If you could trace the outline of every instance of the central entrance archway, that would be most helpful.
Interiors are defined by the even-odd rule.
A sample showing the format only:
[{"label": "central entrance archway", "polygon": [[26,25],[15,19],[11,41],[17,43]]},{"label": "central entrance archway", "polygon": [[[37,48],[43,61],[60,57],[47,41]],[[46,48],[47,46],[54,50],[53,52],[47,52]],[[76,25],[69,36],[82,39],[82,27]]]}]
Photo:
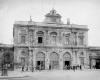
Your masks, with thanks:
[{"label": "central entrance archway", "polygon": [[39,70],[44,70],[45,68],[45,54],[41,52],[39,53],[37,53],[36,56],[36,68]]},{"label": "central entrance archway", "polygon": [[50,54],[50,68],[53,69],[59,69],[59,55],[56,53],[54,52]]},{"label": "central entrance archway", "polygon": [[63,56],[63,68],[66,69],[70,67],[71,61],[71,57],[70,53],[66,52]]}]

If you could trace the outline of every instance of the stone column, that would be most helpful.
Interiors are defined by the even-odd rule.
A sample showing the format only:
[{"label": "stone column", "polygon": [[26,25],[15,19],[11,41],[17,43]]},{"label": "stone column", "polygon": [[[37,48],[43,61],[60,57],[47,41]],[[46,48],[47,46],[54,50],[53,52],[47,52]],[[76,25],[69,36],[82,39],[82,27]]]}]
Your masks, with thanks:
[{"label": "stone column", "polygon": [[78,64],[78,60],[77,51],[73,50],[75,51],[72,51],[72,65],[77,65]]},{"label": "stone column", "polygon": [[59,69],[62,70],[63,70],[63,58],[61,54],[60,53],[59,60]]},{"label": "stone column", "polygon": [[48,30],[46,30],[45,42],[45,45],[48,45],[49,43],[49,37]]},{"label": "stone column", "polygon": [[29,48],[29,66],[31,70],[33,62],[32,60],[33,60],[32,56],[33,58],[33,50]]},{"label": "stone column", "polygon": [[48,51],[45,56],[45,69],[48,70],[49,70],[49,56]]},{"label": "stone column", "polygon": [[84,57],[83,55],[84,59],[84,67],[87,68],[88,68],[88,66],[87,55],[86,51],[84,51]]},{"label": "stone column", "polygon": [[33,63],[34,71],[36,68],[36,56],[35,49],[33,49]]},{"label": "stone column", "polygon": [[93,60],[92,58],[91,63],[93,69],[93,66],[97,65],[96,64],[96,60],[94,58]]},{"label": "stone column", "polygon": [[80,65],[81,65],[80,58],[80,56],[77,56],[77,64]]},{"label": "stone column", "polygon": [[29,67],[31,70],[31,64],[32,56],[31,58],[32,53],[31,55],[31,50],[29,48],[28,52],[29,56]]},{"label": "stone column", "polygon": [[76,36],[77,46],[79,45],[79,41],[78,37],[79,33],[76,34],[77,38]]}]

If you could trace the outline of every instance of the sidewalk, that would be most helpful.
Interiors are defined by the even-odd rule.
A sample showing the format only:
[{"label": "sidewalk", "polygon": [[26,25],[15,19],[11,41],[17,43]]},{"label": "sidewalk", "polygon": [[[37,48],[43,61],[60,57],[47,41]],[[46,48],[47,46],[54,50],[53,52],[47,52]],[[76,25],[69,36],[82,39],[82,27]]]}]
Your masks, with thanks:
[{"label": "sidewalk", "polygon": [[8,71],[8,76],[1,76],[1,71],[0,74],[0,79],[4,79],[13,78],[18,78],[29,77],[31,73],[32,74],[34,73],[30,72],[26,71],[28,72],[24,71],[26,72],[19,71]]},{"label": "sidewalk", "polygon": [[33,71],[35,72],[27,71],[21,71],[20,69],[18,70],[19,69],[12,71],[8,71],[8,76],[1,76],[1,70],[0,73],[0,79],[4,79],[13,78],[19,78],[30,77],[38,74],[39,73],[46,71],[47,70],[41,71]]}]

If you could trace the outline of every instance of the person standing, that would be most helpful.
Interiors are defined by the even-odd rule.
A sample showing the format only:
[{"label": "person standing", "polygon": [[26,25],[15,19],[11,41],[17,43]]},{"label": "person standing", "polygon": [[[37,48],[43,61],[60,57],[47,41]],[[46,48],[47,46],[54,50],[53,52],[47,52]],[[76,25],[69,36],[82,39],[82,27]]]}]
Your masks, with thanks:
[{"label": "person standing", "polygon": [[22,66],[22,71],[24,71],[24,66]]}]

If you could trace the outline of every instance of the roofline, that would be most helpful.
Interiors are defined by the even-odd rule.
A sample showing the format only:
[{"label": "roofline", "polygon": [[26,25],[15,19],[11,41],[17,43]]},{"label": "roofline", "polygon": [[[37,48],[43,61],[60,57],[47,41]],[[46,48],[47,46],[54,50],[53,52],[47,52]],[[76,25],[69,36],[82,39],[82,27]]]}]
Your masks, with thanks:
[{"label": "roofline", "polygon": [[[89,30],[87,25],[83,25],[73,24],[67,25],[69,24],[51,24],[43,22],[30,22],[29,24],[29,21],[16,21],[14,24],[14,25],[25,26],[30,26],[28,25],[33,26],[38,28],[41,27],[41,26],[46,28],[46,27],[50,28],[48,27],[56,28],[67,28],[72,29],[70,28],[77,29]],[[22,22],[23,24],[20,23]],[[25,23],[25,22],[26,22],[27,23]],[[55,27],[55,26],[56,26],[57,27]],[[24,22],[24,23],[23,23],[23,22]]]}]

